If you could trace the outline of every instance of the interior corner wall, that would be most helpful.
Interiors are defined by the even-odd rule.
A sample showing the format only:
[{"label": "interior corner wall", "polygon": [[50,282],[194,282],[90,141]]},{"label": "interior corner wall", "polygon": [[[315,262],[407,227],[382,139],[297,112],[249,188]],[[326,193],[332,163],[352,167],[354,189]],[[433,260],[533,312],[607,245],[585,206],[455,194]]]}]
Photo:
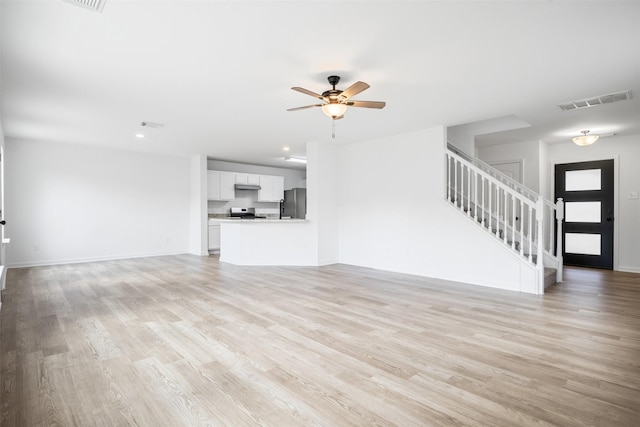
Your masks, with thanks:
[{"label": "interior corner wall", "polygon": [[130,152],[68,144],[17,140],[8,138],[5,142],[6,234],[12,239],[7,251],[7,265],[11,267],[67,263],[144,256],[183,253],[188,252],[189,220],[189,158]]},{"label": "interior corner wall", "polygon": [[640,273],[640,200],[632,195],[640,193],[640,169],[637,164],[640,157],[640,134],[604,137],[592,145],[585,147],[580,147],[570,142],[557,144],[549,144],[547,151],[549,186],[553,188],[555,165],[559,164],[598,160],[614,159],[614,184],[615,188],[614,205],[615,214],[614,231],[614,269],[624,271]]},{"label": "interior corner wall", "polygon": [[460,125],[458,126],[451,126],[446,129],[446,135],[447,141],[460,150],[464,151],[463,152],[472,156],[476,156],[475,149],[475,138],[473,134],[469,133],[464,125]]},{"label": "interior corner wall", "polygon": [[338,173],[337,147],[330,141],[314,141],[308,143],[306,149],[308,162],[307,169],[307,218],[314,228],[317,252],[315,255],[317,260],[317,265],[325,265],[339,262],[339,189],[341,184]]},{"label": "interior corner wall", "polygon": [[189,253],[202,256],[208,255],[208,235],[207,212],[208,207],[207,202],[207,160],[205,156],[201,155],[195,155],[190,158],[189,163],[189,215],[190,219],[189,224]]},{"label": "interior corner wall", "polygon": [[522,160],[523,166],[523,180],[522,184],[537,193],[540,193],[540,144],[538,140],[519,143],[498,145],[476,148],[477,157],[484,162],[490,164],[515,160]]},{"label": "interior corner wall", "polygon": [[512,290],[522,290],[522,277],[527,276],[522,270],[522,264],[497,244],[492,236],[450,205],[444,198],[445,161],[444,156],[445,130],[442,126],[421,131],[341,146],[338,153],[340,182],[339,193],[340,218],[339,251],[341,263]]}]

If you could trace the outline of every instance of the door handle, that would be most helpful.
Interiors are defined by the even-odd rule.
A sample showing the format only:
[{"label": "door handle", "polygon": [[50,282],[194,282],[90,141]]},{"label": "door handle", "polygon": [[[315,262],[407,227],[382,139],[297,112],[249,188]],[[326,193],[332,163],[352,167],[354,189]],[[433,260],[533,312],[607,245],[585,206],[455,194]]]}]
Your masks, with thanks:
[{"label": "door handle", "polygon": [[606,221],[610,222],[613,221],[613,217],[608,217],[607,216]]},{"label": "door handle", "polygon": [[4,221],[3,219],[1,222],[0,220],[0,225],[5,225],[6,223],[5,219]]}]

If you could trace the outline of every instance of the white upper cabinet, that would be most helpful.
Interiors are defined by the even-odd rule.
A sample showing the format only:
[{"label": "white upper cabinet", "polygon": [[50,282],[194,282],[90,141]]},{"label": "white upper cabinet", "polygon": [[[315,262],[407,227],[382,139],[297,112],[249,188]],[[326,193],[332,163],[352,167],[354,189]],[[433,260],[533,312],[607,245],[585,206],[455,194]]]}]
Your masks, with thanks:
[{"label": "white upper cabinet", "polygon": [[207,200],[235,200],[235,184],[236,180],[235,173],[231,172],[215,171],[208,170],[207,173]]},{"label": "white upper cabinet", "polygon": [[220,200],[235,200],[235,173],[231,172],[220,172]]},{"label": "white upper cabinet", "polygon": [[258,201],[279,202],[284,196],[284,177],[278,176],[260,175],[259,185],[261,186],[261,190],[258,191]]},{"label": "white upper cabinet", "polygon": [[235,184],[261,185],[261,189],[258,193],[257,201],[266,202],[279,202],[284,196],[284,176],[278,176],[264,175],[207,170],[207,200],[213,200],[226,201],[235,200]]},{"label": "white upper cabinet", "polygon": [[259,185],[260,181],[260,175],[254,174],[240,173],[236,173],[235,175],[236,177],[235,182],[239,184]]},{"label": "white upper cabinet", "polygon": [[207,173],[207,200],[220,200],[220,172],[216,171],[208,170]]}]

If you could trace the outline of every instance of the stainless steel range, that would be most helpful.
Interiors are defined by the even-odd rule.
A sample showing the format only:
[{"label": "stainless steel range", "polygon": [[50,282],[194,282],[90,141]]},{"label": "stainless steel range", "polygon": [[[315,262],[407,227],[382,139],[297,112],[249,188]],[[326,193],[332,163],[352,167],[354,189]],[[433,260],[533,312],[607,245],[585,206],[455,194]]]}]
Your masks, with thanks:
[{"label": "stainless steel range", "polygon": [[232,207],[230,209],[230,218],[237,219],[254,219],[267,218],[263,216],[255,216],[255,208],[251,207],[246,208]]}]

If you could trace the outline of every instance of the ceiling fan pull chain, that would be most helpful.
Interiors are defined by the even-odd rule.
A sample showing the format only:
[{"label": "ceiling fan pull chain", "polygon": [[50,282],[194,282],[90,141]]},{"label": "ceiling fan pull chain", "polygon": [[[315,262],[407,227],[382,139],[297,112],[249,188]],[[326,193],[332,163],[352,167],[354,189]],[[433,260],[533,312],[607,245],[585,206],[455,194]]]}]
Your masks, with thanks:
[{"label": "ceiling fan pull chain", "polygon": [[333,119],[332,122],[332,138],[335,139],[335,119]]}]

